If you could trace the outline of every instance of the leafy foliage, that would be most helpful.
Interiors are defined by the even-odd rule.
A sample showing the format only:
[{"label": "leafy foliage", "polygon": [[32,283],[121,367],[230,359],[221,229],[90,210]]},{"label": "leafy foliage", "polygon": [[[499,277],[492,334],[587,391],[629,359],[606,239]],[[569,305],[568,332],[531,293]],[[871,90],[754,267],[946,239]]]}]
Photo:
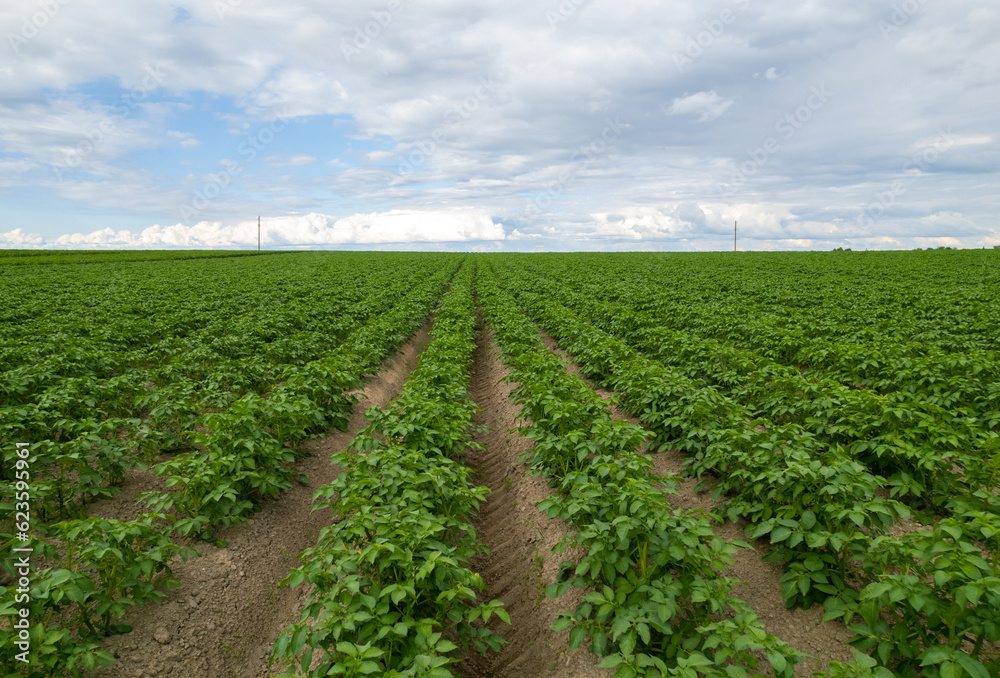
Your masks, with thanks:
[{"label": "leafy foliage", "polygon": [[518,285],[506,279],[501,285],[491,273],[480,274],[479,297],[517,386],[513,392],[527,423],[521,430],[537,442],[527,456],[532,468],[551,479],[560,492],[539,504],[539,509],[572,523],[578,529],[560,547],[581,547],[587,554],[578,562],[563,562],[559,581],[546,592],[557,598],[574,586],[590,591],[574,611],[561,613],[554,629],[570,631],[570,645],[586,644],[618,676],[700,675],[760,675],[758,652],[766,653],[773,676],[791,676],[802,655],[767,633],[753,611],[733,594],[734,581],[723,574],[738,546],[718,538],[710,526],[713,517],[696,512],[672,511],[657,483],[673,489],[672,478],[653,476],[649,459],[638,451],[650,434],[640,427],[612,419],[600,397],[582,381],[566,372],[563,363],[545,348],[535,328],[525,317],[504,288],[517,289]]},{"label": "leafy foliage", "polygon": [[472,270],[464,267],[443,299],[433,325],[434,339],[422,353],[419,367],[411,374],[402,392],[386,410],[369,409],[369,423],[352,443],[351,448],[332,457],[345,472],[314,495],[314,510],[331,509],[344,518],[322,531],[317,546],[302,553],[303,566],[294,570],[284,583],[295,586],[308,582],[312,587],[301,621],[288,629],[275,643],[272,659],[298,665],[298,675],[452,676],[448,666],[458,661],[455,652],[499,650],[503,640],[483,624],[495,616],[510,621],[499,600],[480,604],[476,593],[484,588],[481,577],[469,569],[470,558],[485,552],[468,520],[489,491],[469,484],[472,471],[461,462],[467,450],[474,448],[472,418],[477,408],[468,394],[475,325],[471,286]]}]

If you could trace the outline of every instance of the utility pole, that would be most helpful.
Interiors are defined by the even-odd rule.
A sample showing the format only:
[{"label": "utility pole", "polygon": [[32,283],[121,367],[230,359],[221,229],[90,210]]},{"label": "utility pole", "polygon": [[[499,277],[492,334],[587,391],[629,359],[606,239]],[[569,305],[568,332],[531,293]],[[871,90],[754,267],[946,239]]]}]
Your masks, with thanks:
[{"label": "utility pole", "polygon": [[734,221],[734,252],[737,251],[737,221]]},{"label": "utility pole", "polygon": [[260,251],[261,238],[260,233],[260,215],[258,218],[258,251]]}]

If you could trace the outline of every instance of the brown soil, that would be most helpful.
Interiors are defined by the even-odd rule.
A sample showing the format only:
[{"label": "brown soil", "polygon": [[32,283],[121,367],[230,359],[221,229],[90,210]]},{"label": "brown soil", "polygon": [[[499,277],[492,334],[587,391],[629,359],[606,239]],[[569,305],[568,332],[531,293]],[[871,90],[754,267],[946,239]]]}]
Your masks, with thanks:
[{"label": "brown soil", "polygon": [[[332,520],[328,512],[310,513],[313,490],[335,479],[340,470],[329,463],[331,455],[345,448],[367,422],[364,413],[369,406],[386,406],[416,365],[420,353],[429,341],[428,322],[364,388],[345,432],[334,431],[327,437],[308,441],[304,446],[313,454],[299,462],[296,468],[310,479],[308,485],[296,485],[269,503],[246,524],[220,530],[216,536],[229,544],[225,549],[202,543],[195,545],[201,556],[172,567],[182,586],[170,591],[161,603],[133,610],[122,621],[135,627],[131,633],[107,639],[103,646],[117,657],[114,664],[93,674],[105,678],[134,678],[175,676],[186,678],[257,677],[272,676],[276,671],[268,668],[268,658],[275,639],[287,625],[296,621],[304,601],[304,587],[294,590],[278,585],[298,563],[297,554],[315,543],[320,529]],[[135,493],[162,487],[162,480],[148,472],[129,473],[122,495],[92,507],[91,514],[128,518],[146,510],[132,498]]]},{"label": "brown soil", "polygon": [[[334,519],[328,511],[310,514],[312,491],[334,479],[340,471],[328,462],[332,454],[345,448],[367,422],[363,412],[372,405],[385,406],[399,392],[430,338],[428,322],[364,388],[346,430],[305,443],[311,454],[296,467],[309,478],[309,485],[297,485],[267,504],[244,525],[220,530],[217,537],[228,542],[226,549],[202,543],[195,545],[202,556],[173,566],[182,586],[169,592],[161,603],[131,611],[122,621],[135,627],[132,633],[108,639],[103,645],[118,658],[112,666],[94,673],[101,678],[175,676],[189,678],[270,677],[281,671],[267,663],[276,636],[299,617],[307,590],[278,587],[298,561],[297,553],[315,544],[320,529]],[[557,601],[544,597],[544,588],[554,582],[560,562],[580,556],[572,550],[554,554],[553,548],[574,528],[562,521],[548,519],[535,505],[554,492],[517,459],[533,442],[517,433],[519,407],[509,399],[515,384],[502,381],[510,374],[502,362],[491,331],[482,326],[474,357],[473,396],[480,409],[475,423],[488,428],[476,438],[486,448],[469,455],[469,463],[478,471],[476,481],[492,490],[473,523],[490,553],[472,562],[488,587],[481,599],[501,599],[511,619],[511,626],[495,618],[489,626],[508,642],[499,653],[467,656],[452,669],[468,678],[500,676],[610,677],[614,671],[596,668],[597,659],[584,648],[569,649],[568,634],[550,630],[559,611],[574,609],[584,594],[576,589]],[[734,592],[755,610],[770,633],[814,657],[796,667],[796,676],[807,676],[834,661],[849,661],[853,656],[845,641],[852,635],[842,623],[822,623],[822,608],[787,610],[780,594],[781,565],[760,561],[768,545],[758,542],[753,550],[741,548],[727,574],[740,581]],[[128,473],[120,496],[91,505],[89,515],[130,519],[147,510],[134,495],[164,488],[164,479],[144,470]],[[679,451],[670,450],[651,455],[656,474],[674,476],[679,494],[666,496],[673,507],[711,511],[718,506],[708,491],[696,492],[697,480],[679,477],[684,457]],[[724,522],[716,531],[724,539],[743,540],[746,521]],[[638,421],[611,401],[610,409],[614,417],[639,425]],[[553,339],[542,334],[551,351],[566,356]],[[614,395],[597,386],[594,390],[606,401]],[[567,372],[579,374],[579,367],[567,359]],[[916,522],[898,526],[902,531],[918,528]]]},{"label": "brown soil", "polygon": [[[754,550],[740,549],[734,557],[734,564],[725,573],[741,582],[734,590],[734,594],[749,604],[764,624],[767,631],[793,647],[812,656],[795,667],[796,676],[811,676],[814,670],[826,670],[831,661],[853,661],[853,654],[846,642],[853,635],[842,622],[822,622],[823,608],[817,605],[808,610],[797,609],[787,610],[780,592],[780,578],[783,574],[780,563],[765,563],[760,559],[767,551],[767,543],[757,539],[753,544]],[[655,473],[675,477],[678,495],[668,494],[666,499],[676,508],[713,511],[722,501],[713,501],[709,490],[695,492],[699,479],[679,477],[685,455],[675,449],[649,455],[653,461]],[[744,534],[749,522],[742,520],[735,522],[726,521],[715,530],[719,536],[728,540],[746,540]],[[610,409],[613,416],[641,426],[640,421],[612,402]],[[541,333],[546,345],[559,356],[568,356],[548,334]],[[590,383],[581,373],[578,365],[570,361],[566,363],[568,373],[577,375]],[[608,401],[613,395],[610,391],[591,384],[600,397]]]},{"label": "brown soil", "polygon": [[613,671],[596,668],[597,659],[584,648],[569,649],[567,633],[556,633],[550,628],[560,610],[573,610],[582,598],[583,593],[575,589],[559,599],[544,598],[544,588],[555,581],[560,561],[573,558],[574,552],[553,553],[553,547],[573,529],[563,521],[550,519],[534,507],[553,492],[543,480],[529,475],[528,467],[517,458],[532,446],[533,442],[517,433],[519,407],[510,400],[510,392],[517,385],[502,380],[510,374],[500,360],[492,332],[483,331],[478,338],[474,364],[473,396],[480,409],[475,422],[490,429],[476,438],[487,449],[471,454],[469,463],[478,469],[477,483],[490,487],[491,493],[474,523],[480,538],[491,553],[476,559],[472,567],[482,575],[489,589],[483,599],[501,599],[510,616],[511,625],[498,621],[489,626],[508,641],[501,652],[467,657],[456,669],[461,675],[469,677],[522,676],[596,677],[613,675]]}]

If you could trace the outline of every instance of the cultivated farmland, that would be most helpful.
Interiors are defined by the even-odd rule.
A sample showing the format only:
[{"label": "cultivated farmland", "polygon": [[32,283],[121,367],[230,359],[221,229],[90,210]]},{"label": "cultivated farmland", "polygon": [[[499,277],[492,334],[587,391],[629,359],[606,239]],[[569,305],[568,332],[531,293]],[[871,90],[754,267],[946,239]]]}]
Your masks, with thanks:
[{"label": "cultivated farmland", "polygon": [[345,252],[0,252],[0,444],[0,543],[0,670],[13,676],[708,676],[989,677],[1000,671],[1000,251],[483,255]]}]

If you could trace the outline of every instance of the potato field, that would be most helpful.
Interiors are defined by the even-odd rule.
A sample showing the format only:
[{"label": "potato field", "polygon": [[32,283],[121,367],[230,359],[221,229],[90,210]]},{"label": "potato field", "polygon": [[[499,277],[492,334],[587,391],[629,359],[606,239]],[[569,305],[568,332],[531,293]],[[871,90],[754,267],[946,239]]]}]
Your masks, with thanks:
[{"label": "potato field", "polygon": [[909,252],[506,254],[335,252],[79,252],[0,250],[0,677],[17,677],[572,676],[990,678],[1000,669],[1000,250],[942,250]]}]

